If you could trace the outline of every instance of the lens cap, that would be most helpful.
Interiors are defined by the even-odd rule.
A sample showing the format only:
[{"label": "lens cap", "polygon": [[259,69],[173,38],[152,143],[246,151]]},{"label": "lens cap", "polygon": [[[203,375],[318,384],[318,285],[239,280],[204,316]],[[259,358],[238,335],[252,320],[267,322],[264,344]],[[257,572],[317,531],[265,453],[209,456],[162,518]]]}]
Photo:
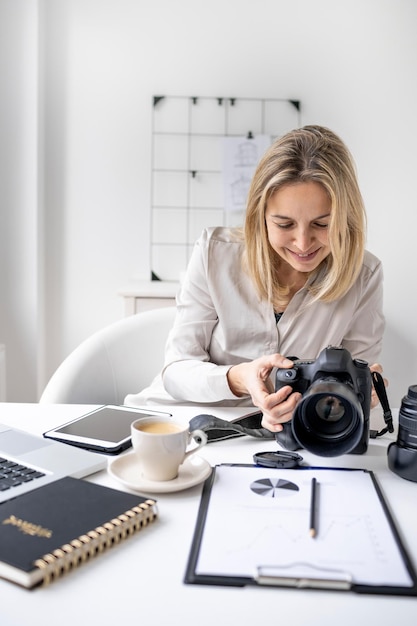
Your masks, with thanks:
[{"label": "lens cap", "polygon": [[273,468],[289,469],[299,467],[303,459],[303,457],[297,453],[285,451],[270,451],[268,452],[260,452],[255,454],[253,458],[254,463],[259,466]]}]

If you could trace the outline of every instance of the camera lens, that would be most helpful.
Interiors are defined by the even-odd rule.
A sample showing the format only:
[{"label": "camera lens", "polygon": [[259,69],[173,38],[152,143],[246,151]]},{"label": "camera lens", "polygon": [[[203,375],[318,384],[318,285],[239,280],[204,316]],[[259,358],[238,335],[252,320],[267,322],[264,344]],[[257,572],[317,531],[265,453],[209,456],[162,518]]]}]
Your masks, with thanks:
[{"label": "camera lens", "polygon": [[391,471],[403,478],[417,483],[417,385],[413,385],[408,388],[407,396],[403,397],[399,413],[399,424],[397,441],[391,443],[388,447],[388,465]]},{"label": "camera lens", "polygon": [[339,422],[341,418],[345,415],[345,408],[342,402],[335,396],[330,395],[322,397],[317,401],[315,409],[318,417],[322,419],[327,421],[327,423],[334,422]]},{"label": "camera lens", "polygon": [[362,408],[356,395],[349,386],[334,379],[332,380],[319,380],[312,384],[301,400],[293,416],[292,425],[294,435],[301,446],[318,455],[331,457],[347,453],[353,450],[361,440],[364,420]]},{"label": "camera lens", "polygon": [[399,413],[398,444],[408,448],[417,449],[417,385],[413,385],[409,387],[407,396],[403,397]]}]

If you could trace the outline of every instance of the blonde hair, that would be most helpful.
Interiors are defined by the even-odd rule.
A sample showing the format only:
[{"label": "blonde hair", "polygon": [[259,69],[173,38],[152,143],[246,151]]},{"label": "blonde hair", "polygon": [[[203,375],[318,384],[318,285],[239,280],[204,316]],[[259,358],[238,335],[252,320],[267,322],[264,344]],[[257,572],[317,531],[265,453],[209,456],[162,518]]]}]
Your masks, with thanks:
[{"label": "blonde hair", "polygon": [[314,277],[309,286],[315,300],[334,301],[345,295],[357,278],[363,262],[366,232],[366,214],[356,175],[355,167],[351,154],[340,138],[327,128],[311,125],[292,131],[275,141],[262,158],[253,177],[249,192],[244,229],[245,249],[245,263],[261,297],[271,302],[276,308],[288,302],[288,287],[280,284],[277,270],[278,256],[269,243],[265,219],[265,213],[268,201],[276,191],[286,185],[310,181],[314,181],[322,185],[329,195],[332,207],[329,228],[329,239],[330,253],[315,272]]}]

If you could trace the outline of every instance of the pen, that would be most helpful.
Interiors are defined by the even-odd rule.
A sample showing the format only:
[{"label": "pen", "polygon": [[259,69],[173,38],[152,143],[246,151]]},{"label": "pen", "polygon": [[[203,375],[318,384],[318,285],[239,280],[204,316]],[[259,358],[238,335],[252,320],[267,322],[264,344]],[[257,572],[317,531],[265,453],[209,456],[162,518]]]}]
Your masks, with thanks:
[{"label": "pen", "polygon": [[311,482],[311,490],[310,513],[310,529],[309,533],[312,538],[316,537],[317,533],[316,520],[316,507],[317,485],[318,485],[317,480],[314,476]]}]

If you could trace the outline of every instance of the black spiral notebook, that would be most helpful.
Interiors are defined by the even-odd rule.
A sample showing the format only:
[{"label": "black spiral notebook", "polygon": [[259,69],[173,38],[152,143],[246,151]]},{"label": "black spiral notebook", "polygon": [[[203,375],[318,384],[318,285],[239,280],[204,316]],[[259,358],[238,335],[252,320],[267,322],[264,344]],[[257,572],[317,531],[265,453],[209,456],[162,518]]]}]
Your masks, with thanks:
[{"label": "black spiral notebook", "polygon": [[0,504],[0,577],[4,578],[27,588],[47,584],[144,528],[157,517],[156,501],[71,477],[67,477]]},{"label": "black spiral notebook", "polygon": [[362,593],[403,595],[417,595],[417,582],[416,573],[395,525],[374,474],[368,470],[319,468],[271,469],[245,465],[218,465],[205,483],[184,581],[189,584],[284,586],[285,587],[351,591]]}]

